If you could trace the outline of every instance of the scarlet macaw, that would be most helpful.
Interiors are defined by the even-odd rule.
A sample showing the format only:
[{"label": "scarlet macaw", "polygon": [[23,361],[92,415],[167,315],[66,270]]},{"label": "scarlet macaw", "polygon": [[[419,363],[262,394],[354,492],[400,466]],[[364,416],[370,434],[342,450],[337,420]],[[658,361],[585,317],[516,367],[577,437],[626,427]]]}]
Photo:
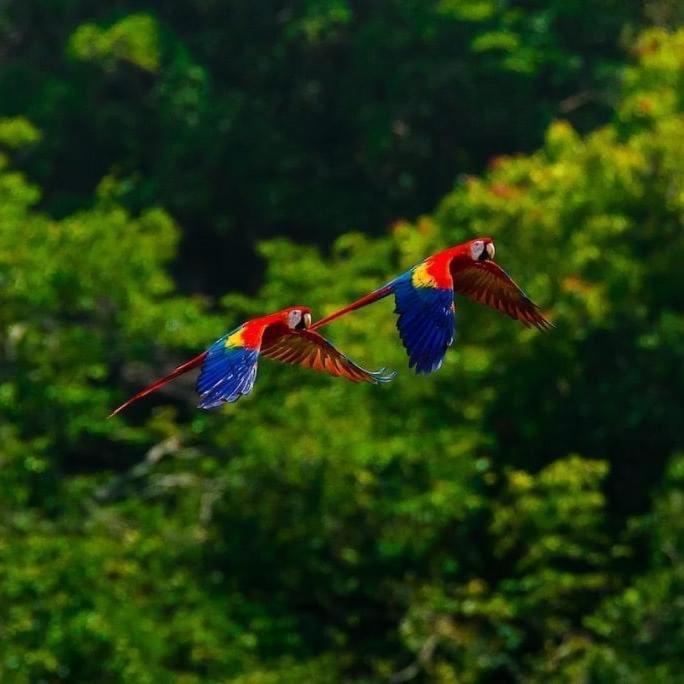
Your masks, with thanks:
[{"label": "scarlet macaw", "polygon": [[409,364],[417,373],[427,374],[440,368],[447,349],[452,344],[455,321],[454,292],[494,308],[529,327],[534,326],[540,329],[547,329],[553,326],[540,312],[539,308],[494,261],[495,247],[491,238],[483,237],[446,249],[431,256],[382,287],[316,322],[311,329],[316,329],[347,313],[377,301],[391,294],[395,295],[395,311],[398,315],[397,326],[400,336],[409,356]]},{"label": "scarlet macaw", "polygon": [[198,366],[202,366],[197,383],[197,390],[200,396],[199,407],[205,409],[214,408],[224,403],[237,401],[240,397],[251,392],[256,376],[258,359],[260,355],[287,363],[296,364],[356,382],[385,383],[394,378],[394,373],[388,373],[383,370],[373,372],[360,368],[322,336],[310,329],[311,323],[310,308],[298,306],[287,308],[275,313],[247,321],[215,342],[205,351],[181,365],[164,377],[150,384],[113,411],[110,417],[118,413],[139,399],[157,390],[170,381]]}]

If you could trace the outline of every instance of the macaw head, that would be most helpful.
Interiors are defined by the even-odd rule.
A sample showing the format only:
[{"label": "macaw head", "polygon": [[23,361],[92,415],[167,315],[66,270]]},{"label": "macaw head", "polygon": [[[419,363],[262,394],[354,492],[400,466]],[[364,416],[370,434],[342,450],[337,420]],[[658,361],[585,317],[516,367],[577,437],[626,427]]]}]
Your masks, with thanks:
[{"label": "macaw head", "polygon": [[480,262],[494,259],[495,253],[495,247],[492,239],[488,237],[481,237],[468,242],[464,245],[468,251],[471,259],[476,262]]},{"label": "macaw head", "polygon": [[290,330],[303,330],[308,329],[311,325],[312,320],[311,315],[311,311],[310,307],[298,306],[289,307],[281,311],[280,314],[283,321]]}]

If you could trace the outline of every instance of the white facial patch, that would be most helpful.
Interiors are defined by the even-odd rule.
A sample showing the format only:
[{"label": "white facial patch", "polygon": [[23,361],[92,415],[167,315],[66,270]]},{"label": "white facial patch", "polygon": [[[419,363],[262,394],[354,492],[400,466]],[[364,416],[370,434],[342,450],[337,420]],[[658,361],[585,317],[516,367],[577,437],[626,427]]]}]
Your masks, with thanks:
[{"label": "white facial patch", "polygon": [[295,329],[302,319],[302,312],[299,310],[291,310],[288,315],[288,327],[291,329]]},{"label": "white facial patch", "polygon": [[471,256],[474,261],[478,261],[480,258],[485,248],[484,242],[480,240],[476,240],[478,241],[473,242],[471,246]]}]

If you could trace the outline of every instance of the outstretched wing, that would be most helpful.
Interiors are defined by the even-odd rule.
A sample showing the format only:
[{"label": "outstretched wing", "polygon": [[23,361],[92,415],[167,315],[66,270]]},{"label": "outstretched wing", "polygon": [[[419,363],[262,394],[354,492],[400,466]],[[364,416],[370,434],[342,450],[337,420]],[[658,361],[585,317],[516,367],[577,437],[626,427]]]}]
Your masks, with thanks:
[{"label": "outstretched wing", "polygon": [[548,329],[554,325],[542,315],[538,307],[509,276],[505,271],[492,261],[483,261],[470,264],[463,268],[452,270],[452,275],[454,291],[473,300],[487,305],[521,322],[528,327],[534,326],[540,329]]},{"label": "outstretched wing", "polygon": [[409,355],[409,367],[414,368],[417,373],[428,374],[438,369],[441,365],[446,351],[453,341],[455,322],[453,292],[448,274],[442,274],[438,281],[430,273],[430,266],[424,262],[410,270],[391,283],[395,296],[395,311],[398,315],[397,326],[402,341]]},{"label": "outstretched wing", "polygon": [[318,333],[311,330],[290,330],[272,340],[265,339],[262,348],[261,353],[266,357],[286,363],[294,364],[339,377],[343,377],[355,382],[383,383],[388,382],[394,377],[394,373],[383,370],[377,371],[369,371],[360,367],[334,347],[331,343]]},{"label": "outstretched wing", "polygon": [[395,298],[395,311],[399,316],[397,323],[400,336],[409,356],[409,367],[415,367],[417,373],[429,373],[439,368],[447,349],[453,341],[455,319],[453,301],[453,292],[448,262],[445,258],[430,258],[401,275],[386,285],[325,317],[314,324],[310,330],[319,328],[347,313],[368,305],[392,294]]},{"label": "outstretched wing", "polygon": [[200,397],[199,407],[206,409],[214,408],[224,403],[234,402],[251,391],[256,377],[259,349],[246,346],[244,342],[244,326],[241,327],[217,340],[207,351],[207,355],[198,378],[196,387]]}]

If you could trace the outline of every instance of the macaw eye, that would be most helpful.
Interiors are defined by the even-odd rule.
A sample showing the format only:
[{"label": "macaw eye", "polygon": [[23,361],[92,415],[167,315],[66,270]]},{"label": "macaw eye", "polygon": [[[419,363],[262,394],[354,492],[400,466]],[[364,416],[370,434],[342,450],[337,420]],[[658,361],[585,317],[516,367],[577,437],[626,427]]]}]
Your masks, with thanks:
[{"label": "macaw eye", "polygon": [[299,326],[302,321],[302,312],[299,310],[291,310],[288,315],[288,327],[291,329],[295,329]]},{"label": "macaw eye", "polygon": [[478,261],[481,257],[484,252],[485,248],[484,242],[480,240],[476,240],[478,241],[473,242],[471,246],[471,256],[474,261]]}]

